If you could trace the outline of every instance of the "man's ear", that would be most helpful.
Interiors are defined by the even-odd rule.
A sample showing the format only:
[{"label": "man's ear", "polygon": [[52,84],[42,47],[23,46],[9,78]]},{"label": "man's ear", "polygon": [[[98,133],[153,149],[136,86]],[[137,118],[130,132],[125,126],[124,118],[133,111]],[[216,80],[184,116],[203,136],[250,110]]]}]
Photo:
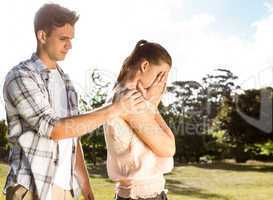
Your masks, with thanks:
[{"label": "man's ear", "polygon": [[47,35],[46,35],[45,31],[41,30],[40,29],[37,33],[37,37],[38,41],[42,44],[45,44],[46,42]]},{"label": "man's ear", "polygon": [[141,63],[140,68],[140,70],[143,74],[146,70],[147,72],[147,68],[148,69],[150,65],[149,61],[145,60],[144,59]]}]

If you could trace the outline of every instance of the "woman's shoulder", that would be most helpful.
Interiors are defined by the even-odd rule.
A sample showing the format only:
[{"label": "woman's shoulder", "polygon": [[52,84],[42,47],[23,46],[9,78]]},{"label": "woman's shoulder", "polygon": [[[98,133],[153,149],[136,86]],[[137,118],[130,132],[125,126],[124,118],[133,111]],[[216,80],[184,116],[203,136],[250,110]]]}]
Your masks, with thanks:
[{"label": "woman's shoulder", "polygon": [[111,89],[113,90],[109,90],[107,93],[106,100],[105,102],[107,103],[111,103],[114,99],[114,98],[118,97],[121,93],[127,90],[129,90],[125,87],[120,85],[121,84],[117,84]]}]

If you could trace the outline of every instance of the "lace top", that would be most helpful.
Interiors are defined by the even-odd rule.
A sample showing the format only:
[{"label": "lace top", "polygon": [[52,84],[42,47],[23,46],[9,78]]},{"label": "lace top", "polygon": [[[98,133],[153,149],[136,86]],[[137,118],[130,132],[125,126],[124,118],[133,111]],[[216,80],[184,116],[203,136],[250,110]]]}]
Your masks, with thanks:
[{"label": "lace top", "polygon": [[[108,121],[104,124],[104,128],[107,151],[107,169],[109,177],[113,180],[117,182],[116,187],[116,191],[118,195],[124,198],[151,198],[161,193],[165,187],[165,181],[163,174],[171,171],[173,167],[173,157],[160,157],[153,153],[134,132],[124,120],[120,118],[115,118]],[[125,88],[117,87],[115,94],[118,95]],[[108,98],[108,102],[112,101],[113,93]],[[158,145],[164,145],[163,143]]]}]

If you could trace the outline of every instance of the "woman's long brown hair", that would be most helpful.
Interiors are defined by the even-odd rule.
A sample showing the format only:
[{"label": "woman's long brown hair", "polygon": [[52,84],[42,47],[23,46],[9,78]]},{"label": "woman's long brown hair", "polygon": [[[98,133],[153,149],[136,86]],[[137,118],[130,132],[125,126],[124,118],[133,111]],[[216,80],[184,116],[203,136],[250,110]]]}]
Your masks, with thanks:
[{"label": "woman's long brown hair", "polygon": [[128,72],[132,70],[137,70],[141,61],[144,59],[151,63],[151,64],[158,65],[163,62],[167,63],[170,67],[172,64],[172,59],[166,49],[159,44],[157,43],[149,42],[145,40],[142,40],[138,41],[134,49],[130,55],[124,60],[122,67],[117,79],[117,84],[123,80],[127,73]]}]

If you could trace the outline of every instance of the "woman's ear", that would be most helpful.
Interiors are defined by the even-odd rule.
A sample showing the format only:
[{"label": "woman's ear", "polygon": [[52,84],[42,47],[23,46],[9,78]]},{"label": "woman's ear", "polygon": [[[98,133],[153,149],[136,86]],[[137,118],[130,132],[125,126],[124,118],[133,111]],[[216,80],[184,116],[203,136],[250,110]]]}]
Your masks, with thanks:
[{"label": "woman's ear", "polygon": [[149,61],[145,60],[144,59],[141,63],[140,67],[140,71],[143,73],[147,71],[150,65],[149,66]]},{"label": "woman's ear", "polygon": [[38,41],[42,44],[45,44],[46,42],[46,35],[45,31],[41,30],[40,29],[37,33],[37,37]]}]

